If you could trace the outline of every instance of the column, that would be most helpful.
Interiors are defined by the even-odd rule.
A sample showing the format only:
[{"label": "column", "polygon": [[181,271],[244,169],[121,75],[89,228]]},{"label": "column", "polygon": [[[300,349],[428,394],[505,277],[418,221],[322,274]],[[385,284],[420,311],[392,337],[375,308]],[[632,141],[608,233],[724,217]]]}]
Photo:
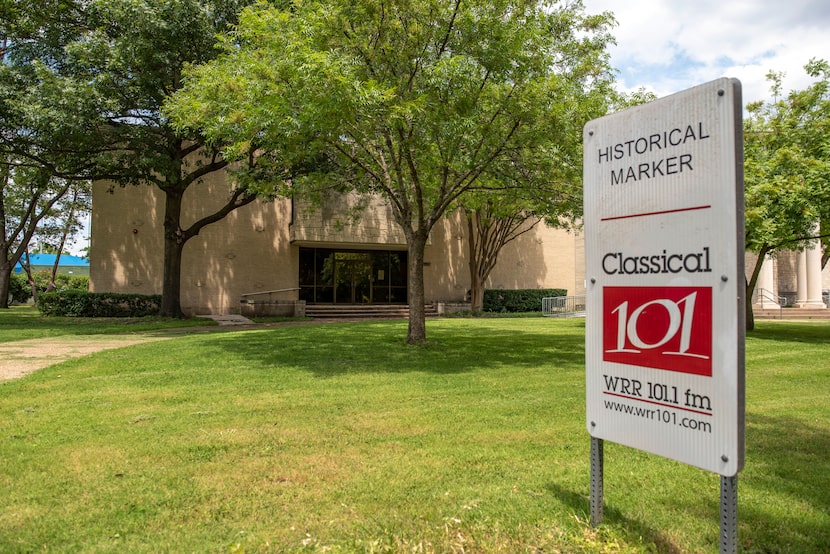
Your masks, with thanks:
[{"label": "column", "polygon": [[774,275],[773,260],[767,257],[764,258],[755,288],[756,294],[756,300],[753,306],[758,309],[778,309],[780,306],[777,301],[777,296],[774,292]]},{"label": "column", "polygon": [[798,251],[796,254],[796,269],[797,279],[796,300],[793,307],[804,308],[807,302],[807,272],[806,251]]},{"label": "column", "polygon": [[811,309],[825,309],[821,294],[822,290],[821,261],[821,247],[819,241],[812,241],[809,245],[803,252],[799,252],[798,265],[798,289],[796,307]]},{"label": "column", "polygon": [[813,241],[805,252],[807,271],[807,301],[805,307],[815,309],[822,309],[826,308],[822,300],[821,251],[820,241]]}]

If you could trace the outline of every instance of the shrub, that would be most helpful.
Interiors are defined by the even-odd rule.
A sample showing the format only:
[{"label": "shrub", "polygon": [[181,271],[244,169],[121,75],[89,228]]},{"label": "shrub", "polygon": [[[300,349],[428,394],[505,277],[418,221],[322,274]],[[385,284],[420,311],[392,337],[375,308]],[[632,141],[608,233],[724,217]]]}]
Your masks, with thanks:
[{"label": "shrub", "polygon": [[521,289],[511,290],[501,289],[489,290],[484,291],[483,306],[483,311],[488,312],[528,312],[541,311],[541,302],[542,298],[549,297],[564,296],[568,293],[566,289]]},{"label": "shrub", "polygon": [[[10,298],[12,302],[23,303],[27,302],[32,296],[32,288],[25,273],[12,273],[10,284]],[[89,277],[64,274],[57,274],[55,278],[56,291],[76,290],[83,291],[87,291],[89,286]],[[45,292],[48,286],[51,274],[50,271],[45,270],[32,273],[33,278],[39,295]]]},{"label": "shrub", "polygon": [[[56,274],[55,279],[56,291],[73,290],[80,290],[84,291],[88,290],[89,282],[89,277],[64,274]],[[36,285],[39,292],[45,292],[49,283],[51,272],[45,270],[33,273],[33,277]]]},{"label": "shrub", "polygon": [[32,297],[31,288],[25,275],[13,273],[11,275],[9,294],[12,302],[23,303],[27,302]]},{"label": "shrub", "polygon": [[116,293],[93,293],[77,290],[65,290],[39,294],[38,307],[42,315],[51,316],[88,317],[141,317],[160,314],[161,295],[120,294]]}]

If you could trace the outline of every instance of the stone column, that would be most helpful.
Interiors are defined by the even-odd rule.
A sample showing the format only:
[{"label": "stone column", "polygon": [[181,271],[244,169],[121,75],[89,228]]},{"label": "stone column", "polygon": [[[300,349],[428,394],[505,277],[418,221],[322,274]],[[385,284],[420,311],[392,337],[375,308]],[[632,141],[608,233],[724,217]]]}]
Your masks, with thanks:
[{"label": "stone column", "polygon": [[756,293],[756,301],[753,306],[758,309],[777,309],[781,307],[776,300],[777,296],[774,292],[774,275],[773,260],[767,257],[763,261],[756,285],[755,289]]},{"label": "stone column", "polygon": [[801,308],[805,307],[807,302],[807,272],[806,251],[798,251],[796,254],[796,272],[797,276],[796,289],[796,300],[793,307]]},{"label": "stone column", "polygon": [[813,241],[805,253],[807,270],[807,298],[806,307],[814,309],[822,309],[826,308],[822,298],[821,252],[821,248],[820,241]]},{"label": "stone column", "polygon": [[813,241],[804,251],[799,253],[798,278],[798,300],[795,307],[813,309],[825,309],[821,294],[822,290],[821,261],[821,246],[819,241]]}]

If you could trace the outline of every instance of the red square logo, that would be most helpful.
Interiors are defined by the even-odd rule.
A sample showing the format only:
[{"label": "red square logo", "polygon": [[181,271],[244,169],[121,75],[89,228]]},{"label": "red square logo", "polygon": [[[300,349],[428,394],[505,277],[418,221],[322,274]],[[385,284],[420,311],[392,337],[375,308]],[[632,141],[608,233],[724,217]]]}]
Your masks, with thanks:
[{"label": "red square logo", "polygon": [[712,287],[603,287],[603,357],[604,361],[706,376],[712,376]]}]

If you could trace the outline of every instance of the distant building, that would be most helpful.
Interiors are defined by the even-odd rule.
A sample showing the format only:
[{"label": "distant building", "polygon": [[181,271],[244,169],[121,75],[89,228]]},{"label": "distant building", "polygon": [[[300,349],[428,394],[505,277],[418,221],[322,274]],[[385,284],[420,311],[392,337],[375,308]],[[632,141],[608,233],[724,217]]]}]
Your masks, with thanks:
[{"label": "distant building", "polygon": [[[90,264],[89,259],[67,254],[61,254],[57,273],[78,276],[90,276]],[[55,262],[56,254],[29,254],[29,261],[32,272],[47,271],[51,272]],[[23,273],[24,269],[19,261],[15,266],[13,271],[18,274]]]},{"label": "distant building", "polygon": [[[79,275],[85,277],[89,277],[89,260],[78,256],[73,256],[69,254],[61,254],[61,258],[58,264],[58,273],[65,275]],[[29,254],[29,263],[33,273],[40,271],[51,271],[55,264],[55,259],[58,254]],[[23,273],[23,266],[18,262],[14,267],[14,273]]]}]

